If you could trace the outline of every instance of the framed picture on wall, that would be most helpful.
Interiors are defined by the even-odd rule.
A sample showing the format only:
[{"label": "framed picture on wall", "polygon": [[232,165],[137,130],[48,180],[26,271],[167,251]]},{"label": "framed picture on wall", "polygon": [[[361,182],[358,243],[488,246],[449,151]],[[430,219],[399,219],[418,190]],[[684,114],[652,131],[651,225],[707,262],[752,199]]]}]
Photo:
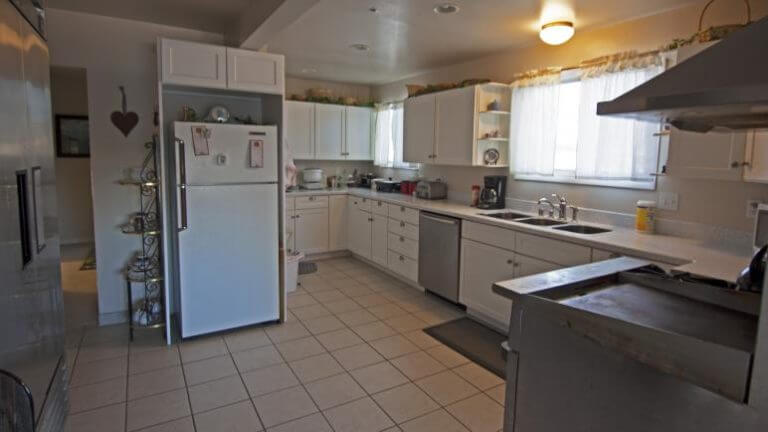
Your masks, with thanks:
[{"label": "framed picture on wall", "polygon": [[87,116],[61,115],[56,115],[55,120],[57,157],[90,157],[89,129]]}]

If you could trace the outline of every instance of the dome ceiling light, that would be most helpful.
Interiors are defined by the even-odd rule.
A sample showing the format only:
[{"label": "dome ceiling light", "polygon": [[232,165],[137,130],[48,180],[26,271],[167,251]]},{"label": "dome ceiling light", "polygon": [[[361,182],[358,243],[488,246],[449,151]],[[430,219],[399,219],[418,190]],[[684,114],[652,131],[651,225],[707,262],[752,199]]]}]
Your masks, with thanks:
[{"label": "dome ceiling light", "polygon": [[571,39],[575,32],[574,26],[571,21],[554,21],[542,25],[539,35],[542,41],[550,45],[560,45]]}]

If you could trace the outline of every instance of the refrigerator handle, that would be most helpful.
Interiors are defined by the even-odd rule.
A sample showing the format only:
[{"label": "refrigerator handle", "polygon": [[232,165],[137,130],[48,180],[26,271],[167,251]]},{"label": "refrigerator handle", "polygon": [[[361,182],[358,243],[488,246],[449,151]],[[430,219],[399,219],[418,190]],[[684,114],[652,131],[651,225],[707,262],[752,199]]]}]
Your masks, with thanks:
[{"label": "refrigerator handle", "polygon": [[179,194],[179,206],[181,214],[180,217],[180,226],[178,227],[178,231],[183,231],[188,229],[187,204],[186,178],[185,159],[185,144],[182,139],[176,138],[176,142],[178,143],[178,156],[177,160],[179,167],[179,178],[178,182]]}]

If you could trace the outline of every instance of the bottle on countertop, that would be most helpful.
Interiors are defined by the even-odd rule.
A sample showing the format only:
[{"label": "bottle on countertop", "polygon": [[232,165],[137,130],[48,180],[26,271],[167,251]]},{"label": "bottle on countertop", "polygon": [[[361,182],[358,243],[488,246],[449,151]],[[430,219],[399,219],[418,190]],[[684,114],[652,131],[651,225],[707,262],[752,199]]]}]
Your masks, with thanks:
[{"label": "bottle on countertop", "polygon": [[480,192],[481,189],[479,185],[473,185],[471,188],[471,206],[475,207],[477,206],[479,202]]},{"label": "bottle on countertop", "polygon": [[655,201],[643,200],[637,201],[635,228],[638,233],[653,234],[655,230],[655,226],[656,208],[657,204]]}]

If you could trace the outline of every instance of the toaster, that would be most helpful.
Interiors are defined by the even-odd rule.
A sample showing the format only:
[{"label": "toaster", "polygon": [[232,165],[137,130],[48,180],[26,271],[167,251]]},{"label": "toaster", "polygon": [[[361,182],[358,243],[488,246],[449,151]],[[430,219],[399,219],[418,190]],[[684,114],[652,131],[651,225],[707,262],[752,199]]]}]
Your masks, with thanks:
[{"label": "toaster", "polygon": [[434,200],[443,199],[447,199],[447,184],[439,181],[419,181],[416,187],[416,198]]}]

